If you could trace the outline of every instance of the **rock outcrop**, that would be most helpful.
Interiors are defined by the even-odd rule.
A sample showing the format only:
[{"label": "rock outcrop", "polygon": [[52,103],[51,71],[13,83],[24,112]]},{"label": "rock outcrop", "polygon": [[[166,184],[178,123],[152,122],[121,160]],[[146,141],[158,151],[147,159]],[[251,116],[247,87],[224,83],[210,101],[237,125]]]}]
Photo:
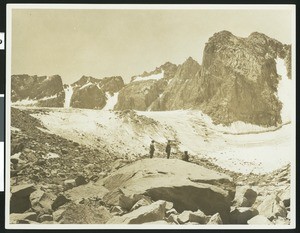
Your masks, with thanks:
[{"label": "rock outcrop", "polygon": [[246,38],[239,38],[227,31],[222,31],[213,35],[209,40],[204,49],[202,68],[199,77],[200,81],[198,102],[201,109],[210,116],[217,123],[229,124],[235,121],[243,121],[249,123],[266,126],[272,126],[281,123],[280,110],[283,107],[276,96],[279,77],[276,70],[276,64],[275,59],[279,57],[289,61],[290,59],[290,46],[285,45],[260,33],[255,32]]},{"label": "rock outcrop", "polygon": [[[281,78],[277,71],[276,62],[277,58],[283,59],[287,70],[287,76],[291,79],[291,46],[283,44],[261,33],[254,32],[246,38],[240,38],[227,31],[221,31],[213,35],[206,44],[203,54],[203,62],[201,66],[193,59],[189,58],[181,65],[172,68],[168,78],[154,79],[150,79],[152,73],[145,73],[140,77],[134,77],[131,83],[126,86],[121,90],[115,110],[133,109],[138,110],[151,110],[155,111],[185,109],[200,109],[211,117],[214,123],[228,125],[236,121],[242,121],[248,123],[264,126],[274,126],[282,123],[281,115],[282,103],[277,95],[278,89],[278,83]],[[156,70],[155,75],[160,72]]]},{"label": "rock outcrop", "polygon": [[[150,197],[153,201],[162,200],[172,202],[175,209],[179,212],[186,210],[190,210],[195,211],[199,209],[206,214],[211,214],[220,213],[224,222],[228,222],[228,218],[230,210],[230,205],[234,195],[235,187],[230,178],[225,175],[211,171],[203,167],[190,163],[175,159],[143,159],[120,169],[103,180],[99,181],[106,188],[111,191],[103,197],[104,201],[108,195],[110,200],[118,200],[124,195],[140,194]],[[118,205],[118,201],[111,201],[110,205]],[[171,168],[176,167],[176,169]]]},{"label": "rock outcrop", "polygon": [[169,62],[168,62],[163,65],[157,68],[151,72],[145,72],[141,75],[132,77],[131,82],[128,84],[120,91],[117,104],[114,109],[117,110],[135,109],[136,110],[147,110],[154,101],[158,101],[164,91],[173,77],[177,69],[177,66]]},{"label": "rock outcrop", "polygon": [[65,95],[64,93],[62,80],[59,75],[48,76],[36,76],[38,75],[30,76],[25,74],[23,75],[11,75],[11,99],[12,103],[19,104],[31,105],[43,107],[63,107],[64,99]]},{"label": "rock outcrop", "polygon": [[76,108],[100,109],[101,109],[106,105],[107,101],[107,95],[111,95],[119,91],[124,85],[123,79],[120,76],[108,77],[102,79],[98,79],[91,77],[83,76],[83,77],[71,85],[73,89],[73,94],[71,98],[70,106]]}]

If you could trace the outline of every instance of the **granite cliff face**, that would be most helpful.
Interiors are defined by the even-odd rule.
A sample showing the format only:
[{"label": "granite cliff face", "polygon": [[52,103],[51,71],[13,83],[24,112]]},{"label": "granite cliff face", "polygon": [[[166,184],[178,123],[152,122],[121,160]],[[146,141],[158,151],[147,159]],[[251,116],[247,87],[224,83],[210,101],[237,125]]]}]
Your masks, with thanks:
[{"label": "granite cliff face", "polygon": [[30,76],[25,74],[23,75],[11,75],[11,101],[19,103],[22,101],[26,100],[27,105],[32,105],[44,107],[62,107],[64,100],[64,94],[62,80],[59,75],[48,76],[36,76],[38,75]]},{"label": "granite cliff face", "polygon": [[76,108],[102,109],[106,105],[108,97],[113,95],[117,92],[124,86],[123,78],[119,76],[111,77],[107,77],[102,79],[98,79],[91,77],[84,76],[76,82],[71,85],[73,89],[73,94],[71,98],[70,106]]},{"label": "granite cliff face", "polygon": [[137,76],[133,76],[130,83],[128,84],[120,91],[117,104],[114,109],[117,110],[131,109],[140,110],[147,110],[153,102],[158,100],[167,87],[169,83],[174,76],[177,69],[177,66],[169,62],[168,62],[163,65],[157,68],[151,72],[145,72],[141,75]]},{"label": "granite cliff face", "polygon": [[[123,88],[120,93],[116,110],[132,109],[141,110],[151,110],[155,111],[185,109],[199,109],[210,116],[216,124],[220,124],[229,125],[234,122],[238,121],[265,126],[273,126],[282,123],[280,112],[282,108],[282,104],[279,99],[277,94],[278,90],[278,83],[281,78],[276,68],[276,58],[283,59],[287,70],[287,75],[291,80],[291,46],[282,44],[278,41],[260,33],[254,32],[246,38],[237,37],[227,31],[221,31],[213,35],[206,44],[203,54],[203,62],[200,66],[193,58],[188,58],[183,64],[173,68],[168,78],[154,79],[147,79],[151,73],[145,73],[139,78],[134,77],[132,82]],[[146,80],[141,82],[142,78],[146,78]]]},{"label": "granite cliff face", "polygon": [[290,54],[291,47],[284,45],[277,41],[259,33],[252,33],[248,38],[239,38],[227,31],[223,31],[213,35],[209,40],[204,49],[202,69],[198,76],[200,80],[198,102],[201,109],[206,113],[211,116],[214,121],[218,123],[229,124],[235,121],[242,121],[249,123],[267,126],[275,125],[281,122],[281,118],[280,113],[282,106],[276,95],[279,79],[276,68],[276,63],[275,59],[279,57],[285,60],[290,75]]}]

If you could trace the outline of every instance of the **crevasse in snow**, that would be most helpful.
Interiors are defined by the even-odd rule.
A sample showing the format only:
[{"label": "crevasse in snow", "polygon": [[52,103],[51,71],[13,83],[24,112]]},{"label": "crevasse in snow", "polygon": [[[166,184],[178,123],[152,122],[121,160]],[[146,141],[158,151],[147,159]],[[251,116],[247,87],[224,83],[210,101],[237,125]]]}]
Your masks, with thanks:
[{"label": "crevasse in snow", "polygon": [[293,105],[293,97],[292,80],[288,78],[287,73],[287,68],[286,68],[284,60],[278,57],[277,56],[276,63],[277,74],[281,76],[281,77],[278,84],[277,94],[278,98],[282,104],[281,114],[282,122],[285,123],[291,120],[291,116]]},{"label": "crevasse in snow", "polygon": [[71,85],[69,85],[64,89],[65,93],[65,101],[64,106],[65,108],[69,108],[70,106],[71,98],[73,93],[73,89]]}]

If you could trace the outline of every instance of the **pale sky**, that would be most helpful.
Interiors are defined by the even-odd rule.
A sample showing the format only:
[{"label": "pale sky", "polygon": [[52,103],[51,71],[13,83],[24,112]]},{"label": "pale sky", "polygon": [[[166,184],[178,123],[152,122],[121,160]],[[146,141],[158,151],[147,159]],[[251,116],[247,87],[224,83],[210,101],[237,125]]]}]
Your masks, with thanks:
[{"label": "pale sky", "polygon": [[223,30],[227,30],[240,37],[246,37],[254,31],[258,31],[287,44],[291,44],[293,39],[291,34],[292,28],[291,10],[102,10],[70,10],[12,9],[12,74],[47,75],[59,74],[65,83],[73,83],[84,75],[98,78],[121,75],[126,83],[134,75],[152,70],[168,61],[177,64],[182,64],[190,55],[201,64],[203,51],[205,44],[214,33]]}]

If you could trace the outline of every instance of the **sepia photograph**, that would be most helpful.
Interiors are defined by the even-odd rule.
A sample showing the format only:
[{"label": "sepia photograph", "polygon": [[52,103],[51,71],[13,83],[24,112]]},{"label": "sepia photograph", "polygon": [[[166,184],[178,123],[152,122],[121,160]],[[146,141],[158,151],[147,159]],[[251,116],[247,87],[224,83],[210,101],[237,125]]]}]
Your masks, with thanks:
[{"label": "sepia photograph", "polygon": [[296,94],[295,69],[295,5],[150,5],[8,4],[7,8],[6,147],[6,228],[14,229],[201,229],[295,229],[295,188],[296,135],[295,98]]}]

